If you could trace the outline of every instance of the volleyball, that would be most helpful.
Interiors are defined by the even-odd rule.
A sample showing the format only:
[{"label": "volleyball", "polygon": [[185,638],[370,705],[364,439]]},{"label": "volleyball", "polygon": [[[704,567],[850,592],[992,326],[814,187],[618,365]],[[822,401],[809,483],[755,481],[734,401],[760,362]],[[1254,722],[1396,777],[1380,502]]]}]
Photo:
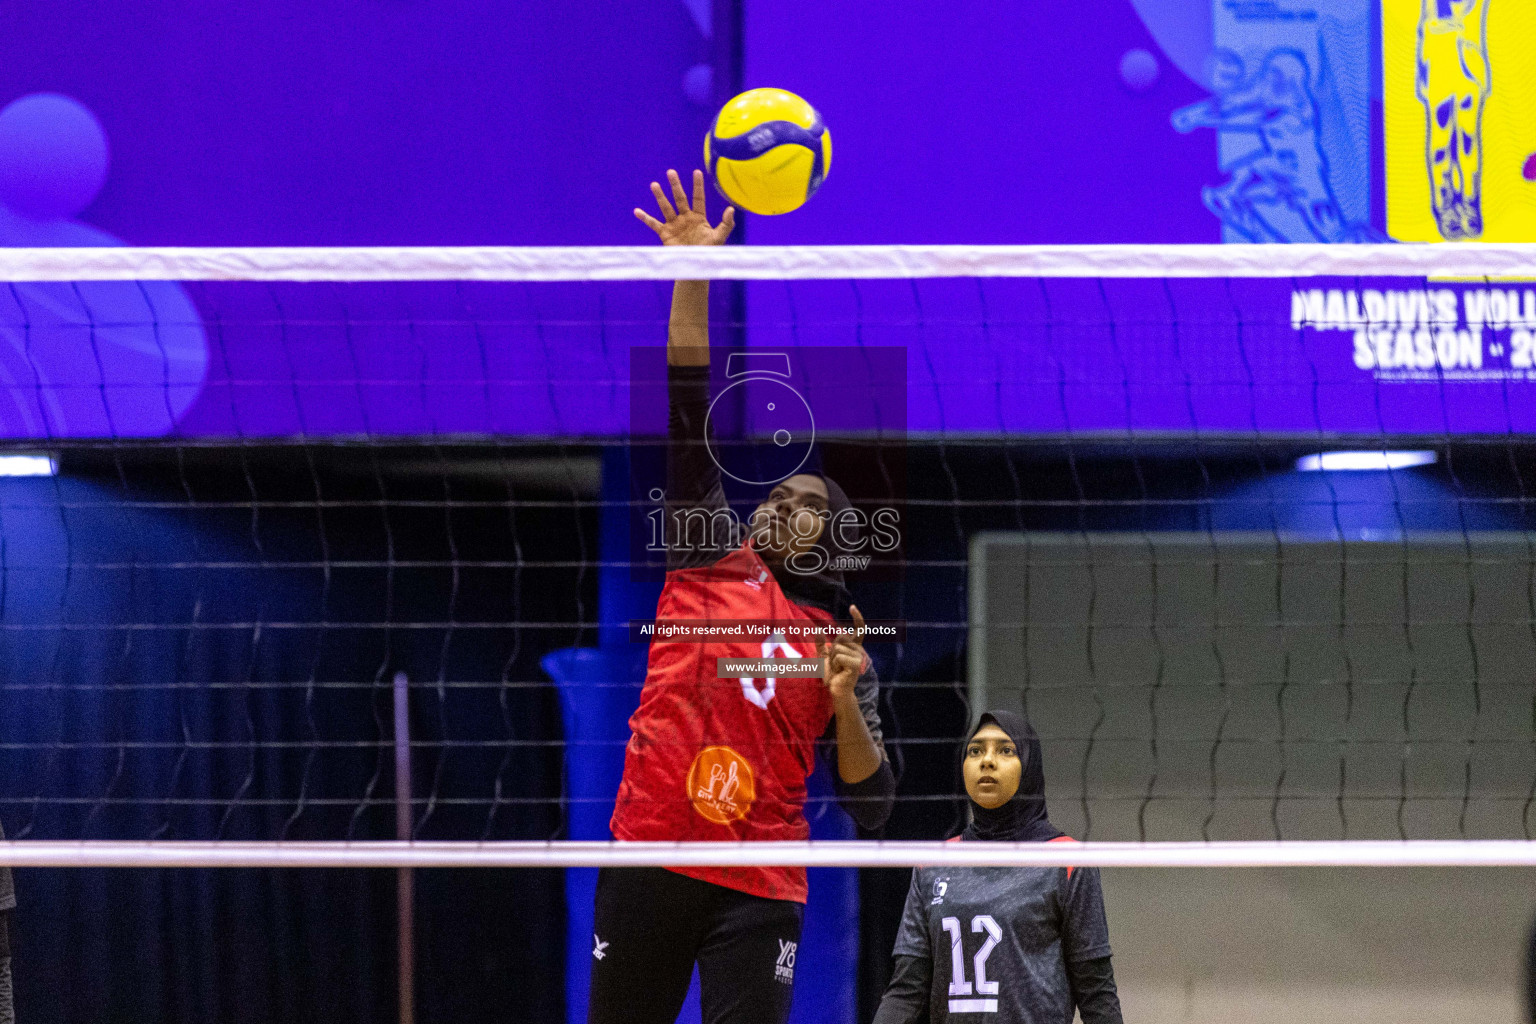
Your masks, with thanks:
[{"label": "volleyball", "polygon": [[800,207],[816,192],[826,177],[831,161],[831,136],[817,111],[800,96],[782,89],[760,88],[747,91],[729,100],[716,117],[705,140],[705,164],[719,191],[732,203],[754,213],[773,215],[788,213]]}]

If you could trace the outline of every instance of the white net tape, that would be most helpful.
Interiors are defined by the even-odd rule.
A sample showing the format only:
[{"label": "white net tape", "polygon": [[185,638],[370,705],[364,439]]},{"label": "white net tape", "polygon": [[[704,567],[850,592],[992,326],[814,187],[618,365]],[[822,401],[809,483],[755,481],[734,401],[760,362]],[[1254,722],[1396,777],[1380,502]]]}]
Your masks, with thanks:
[{"label": "white net tape", "polygon": [[1052,843],[841,841],[719,843],[603,842],[392,842],[92,841],[76,842],[22,841],[0,842],[0,865],[19,867],[170,868],[242,867],[249,868],[514,868],[758,866],[897,868],[917,865],[957,867],[1156,867],[1160,868],[1277,867],[1465,867],[1536,866],[1536,841],[1487,840],[1479,841],[1334,841],[1167,843]]},{"label": "white net tape", "polygon": [[9,281],[206,280],[333,282],[453,280],[476,281],[883,279],[963,277],[1128,278],[1372,276],[1439,277],[1536,277],[1536,245],[1402,245],[1065,245],[977,246],[939,245],[652,247],[336,247],[216,248],[164,247],[0,249],[0,279]]}]

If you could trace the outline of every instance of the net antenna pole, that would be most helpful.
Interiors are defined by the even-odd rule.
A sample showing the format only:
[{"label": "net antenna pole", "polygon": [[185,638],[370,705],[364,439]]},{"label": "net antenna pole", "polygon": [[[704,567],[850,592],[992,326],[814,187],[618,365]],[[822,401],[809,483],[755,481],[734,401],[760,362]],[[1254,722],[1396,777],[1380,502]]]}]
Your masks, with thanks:
[{"label": "net antenna pole", "polygon": [[[405,672],[397,671],[393,678],[393,699],[396,835],[397,840],[408,843],[412,837],[411,784],[411,752],[410,743],[408,678]],[[399,1024],[414,1024],[414,917],[413,868],[400,866],[397,870],[398,1011]]]}]

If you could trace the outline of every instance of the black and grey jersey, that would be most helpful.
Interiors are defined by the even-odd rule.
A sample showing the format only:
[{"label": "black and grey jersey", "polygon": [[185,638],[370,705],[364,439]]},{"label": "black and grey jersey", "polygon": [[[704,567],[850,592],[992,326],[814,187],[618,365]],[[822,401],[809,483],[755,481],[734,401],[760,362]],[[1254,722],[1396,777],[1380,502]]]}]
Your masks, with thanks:
[{"label": "black and grey jersey", "polygon": [[[16,901],[11,871],[9,867],[0,866],[0,912],[8,911],[14,909],[16,905]],[[0,828],[0,841],[5,838],[3,828]]]},{"label": "black and grey jersey", "polygon": [[1092,868],[916,868],[893,955],[920,957],[932,963],[929,1014],[931,1024],[953,1021],[957,1024],[1072,1024],[1075,1008],[1067,965],[1111,955],[1099,871]]}]

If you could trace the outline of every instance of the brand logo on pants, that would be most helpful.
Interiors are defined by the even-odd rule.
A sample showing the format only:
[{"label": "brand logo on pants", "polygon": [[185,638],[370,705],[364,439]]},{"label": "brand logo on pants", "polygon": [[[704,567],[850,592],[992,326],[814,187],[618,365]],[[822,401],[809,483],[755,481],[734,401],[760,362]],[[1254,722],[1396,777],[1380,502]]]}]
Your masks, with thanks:
[{"label": "brand logo on pants", "polygon": [[777,981],[787,984],[793,983],[795,961],[797,953],[798,942],[778,940],[779,952],[775,969],[775,977]]}]

